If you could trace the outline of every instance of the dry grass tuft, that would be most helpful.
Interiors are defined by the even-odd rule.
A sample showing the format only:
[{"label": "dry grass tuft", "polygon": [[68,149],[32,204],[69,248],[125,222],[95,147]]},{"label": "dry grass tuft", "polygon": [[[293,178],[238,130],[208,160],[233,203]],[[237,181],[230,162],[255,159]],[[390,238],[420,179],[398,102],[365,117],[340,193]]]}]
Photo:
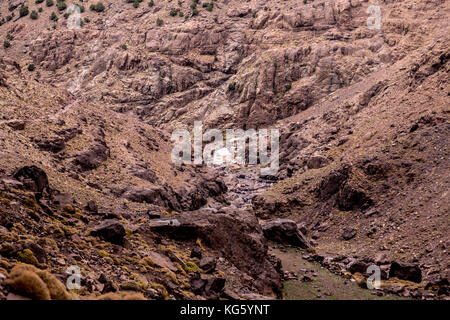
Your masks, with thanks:
[{"label": "dry grass tuft", "polygon": [[71,300],[72,298],[65,288],[64,284],[55,277],[49,272],[45,270],[41,270],[31,265],[25,264],[21,264],[15,266],[11,271],[7,280],[5,280],[5,285],[9,286],[13,291],[31,298],[39,300]]}]

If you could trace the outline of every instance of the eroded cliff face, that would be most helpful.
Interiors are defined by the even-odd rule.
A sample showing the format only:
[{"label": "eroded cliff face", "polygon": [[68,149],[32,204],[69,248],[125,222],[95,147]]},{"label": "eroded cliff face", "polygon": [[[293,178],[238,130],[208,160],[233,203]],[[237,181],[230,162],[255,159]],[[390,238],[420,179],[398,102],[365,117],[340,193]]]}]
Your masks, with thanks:
[{"label": "eroded cliff face", "polygon": [[[68,265],[80,263],[87,289],[76,293],[83,298],[119,290],[140,291],[146,298],[255,297],[280,295],[282,278],[278,260],[269,254],[261,223],[281,217],[297,221],[318,253],[342,254],[353,259],[376,262],[403,261],[420,266],[426,282],[448,278],[448,189],[449,3],[445,1],[384,1],[377,4],[381,11],[381,29],[367,27],[369,1],[216,1],[210,2],[168,1],[139,2],[136,8],[126,1],[103,1],[104,11],[89,10],[94,1],[74,2],[85,9],[80,11],[81,28],[69,28],[63,11],[42,1],[3,1],[0,11],[0,38],[6,42],[0,50],[0,128],[1,220],[0,273],[7,274],[29,249],[37,259],[24,261],[61,275]],[[195,119],[203,122],[205,128],[280,128],[280,169],[270,184],[245,171],[214,170],[206,167],[176,166],[171,162],[171,131],[179,127],[191,127]],[[37,190],[33,168],[25,178],[14,175],[18,168],[33,166],[43,170],[49,181],[47,190]],[[2,286],[0,296],[9,294],[11,286]],[[22,5],[30,11],[21,18]],[[30,18],[34,9],[38,19]]]}]

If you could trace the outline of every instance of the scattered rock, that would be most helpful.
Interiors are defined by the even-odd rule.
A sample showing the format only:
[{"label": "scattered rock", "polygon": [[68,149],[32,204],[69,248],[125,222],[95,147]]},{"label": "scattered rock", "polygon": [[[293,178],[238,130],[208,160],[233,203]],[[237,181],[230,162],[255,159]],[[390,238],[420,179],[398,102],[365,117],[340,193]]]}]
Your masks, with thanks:
[{"label": "scattered rock", "polygon": [[201,259],[202,257],[202,250],[199,246],[195,246],[191,251],[190,257],[192,258],[196,258]]},{"label": "scattered rock", "polygon": [[307,161],[307,167],[310,169],[316,169],[321,168],[327,165],[328,163],[328,159],[322,156],[318,155],[312,155]]},{"label": "scattered rock", "polygon": [[46,139],[40,140],[36,139],[35,141],[40,150],[47,151],[54,153],[57,153],[65,149],[66,145],[64,139],[60,138],[55,138],[53,139]]},{"label": "scattered rock", "polygon": [[86,205],[86,209],[91,212],[95,214],[99,213],[98,212],[98,207],[96,202],[92,200],[90,200]]},{"label": "scattered rock", "polygon": [[312,282],[312,278],[308,277],[310,276],[304,275],[301,280],[301,281],[306,282]]},{"label": "scattered rock", "polygon": [[345,228],[342,235],[342,238],[347,241],[350,240],[356,236],[357,232],[357,230],[353,228]]},{"label": "scattered rock", "polygon": [[149,252],[148,255],[155,265],[161,268],[166,268],[176,273],[177,269],[170,259],[166,256],[163,255],[156,252]]},{"label": "scattered rock", "polygon": [[216,259],[212,257],[205,257],[203,258],[202,258],[198,266],[202,269],[203,272],[207,273],[211,273],[215,271],[216,267]]},{"label": "scattered rock", "polygon": [[26,126],[26,122],[21,120],[17,120],[13,121],[10,121],[6,124],[14,130],[19,131],[24,130]]}]

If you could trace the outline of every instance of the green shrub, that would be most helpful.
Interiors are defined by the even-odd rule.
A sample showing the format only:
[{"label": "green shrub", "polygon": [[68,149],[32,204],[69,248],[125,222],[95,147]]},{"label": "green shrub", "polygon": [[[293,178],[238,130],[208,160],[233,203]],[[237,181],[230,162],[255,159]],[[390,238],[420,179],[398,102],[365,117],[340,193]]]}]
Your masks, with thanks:
[{"label": "green shrub", "polygon": [[213,10],[214,4],[213,2],[206,2],[202,4],[202,7],[207,9],[206,10],[211,12]]},{"label": "green shrub", "polygon": [[35,3],[38,4],[42,3],[44,0],[36,0]]},{"label": "green shrub", "polygon": [[30,18],[34,20],[38,19],[38,13],[34,10],[33,10],[30,15]]},{"label": "green shrub", "polygon": [[59,19],[55,13],[56,12],[52,12],[52,14],[50,16],[50,20],[57,22]]},{"label": "green shrub", "polygon": [[171,9],[170,12],[170,16],[172,16],[173,17],[177,15],[178,11],[177,9]]},{"label": "green shrub", "polygon": [[63,1],[58,1],[57,3],[57,7],[59,11],[62,11],[66,9],[67,7],[66,3]]},{"label": "green shrub", "polygon": [[90,9],[92,11],[99,12],[103,12],[105,9],[105,7],[102,2],[98,2],[98,3],[94,5],[95,4],[91,4]]},{"label": "green shrub", "polygon": [[154,5],[154,1],[152,0],[150,0],[148,4],[150,6],[148,7],[153,7]]},{"label": "green shrub", "polygon": [[20,8],[19,13],[20,17],[23,17],[28,15],[29,13],[29,11],[28,6],[22,5]]},{"label": "green shrub", "polygon": [[163,21],[162,19],[158,17],[156,21],[157,26],[162,26],[164,22]]},{"label": "green shrub", "polygon": [[49,7],[53,6],[54,5],[54,1],[52,0],[46,0],[46,6]]},{"label": "green shrub", "polygon": [[6,286],[7,285],[15,292],[37,300],[70,300],[72,299],[71,295],[67,292],[65,285],[49,272],[46,270],[41,270],[29,264],[21,264],[15,266],[11,271],[8,277],[5,281]]},{"label": "green shrub", "polygon": [[14,38],[15,37],[11,34],[9,32],[6,36],[6,39],[10,41],[12,41]]},{"label": "green shrub", "polygon": [[3,44],[3,45],[5,49],[10,47],[11,45],[9,41],[7,40],[5,40]]},{"label": "green shrub", "polygon": [[42,12],[43,10],[41,6],[38,10],[38,12]]},{"label": "green shrub", "polygon": [[123,50],[127,50],[127,45],[126,44],[122,44],[121,47]]},{"label": "green shrub", "polygon": [[14,267],[10,277],[6,281],[5,279],[5,284],[9,286],[12,290],[12,291],[26,296],[32,298],[39,300],[51,300],[50,294],[48,288],[40,277],[33,272],[29,270],[24,269],[19,271],[18,266]]},{"label": "green shrub", "polygon": [[193,16],[197,16],[199,13],[198,8],[197,10],[196,8],[192,10],[192,14]]},{"label": "green shrub", "polygon": [[229,91],[234,91],[236,87],[236,83],[235,82],[231,82],[233,83],[230,83],[228,87]]},{"label": "green shrub", "polygon": [[35,70],[35,65],[32,63],[28,65],[28,71],[32,72],[33,71]]}]

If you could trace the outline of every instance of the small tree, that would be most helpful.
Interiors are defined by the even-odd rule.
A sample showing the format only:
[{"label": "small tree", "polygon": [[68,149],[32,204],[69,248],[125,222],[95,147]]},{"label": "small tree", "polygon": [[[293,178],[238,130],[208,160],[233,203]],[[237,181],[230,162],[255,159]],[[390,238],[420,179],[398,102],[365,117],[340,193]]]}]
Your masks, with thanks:
[{"label": "small tree", "polygon": [[90,7],[90,10],[97,12],[103,12],[105,9],[105,7],[102,2],[98,2],[98,3],[94,5],[93,3]]},{"label": "small tree", "polygon": [[202,4],[202,7],[207,9],[206,10],[211,12],[212,11],[214,6],[213,2],[206,2]]},{"label": "small tree", "polygon": [[55,13],[56,12],[52,12],[52,14],[50,16],[50,20],[57,22],[59,19]]},{"label": "small tree", "polygon": [[34,20],[38,19],[38,13],[34,10],[33,10],[30,15],[30,18]]},{"label": "small tree", "polygon": [[58,1],[57,3],[57,7],[59,11],[62,11],[66,9],[67,7],[66,3],[63,1]]},{"label": "small tree", "polygon": [[28,15],[29,13],[29,11],[28,6],[22,5],[20,8],[19,13],[20,17],[23,17]]}]

